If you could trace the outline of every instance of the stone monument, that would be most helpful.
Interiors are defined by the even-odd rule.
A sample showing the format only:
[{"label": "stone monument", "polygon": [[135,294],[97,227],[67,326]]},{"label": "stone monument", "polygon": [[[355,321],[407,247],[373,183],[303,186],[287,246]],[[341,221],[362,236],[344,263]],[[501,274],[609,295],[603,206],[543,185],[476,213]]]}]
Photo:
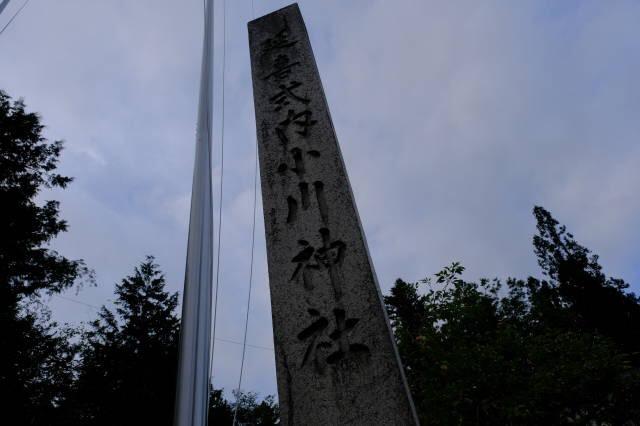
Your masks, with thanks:
[{"label": "stone monument", "polygon": [[283,425],[414,425],[418,423],[377,282],[305,26],[297,3],[248,23],[267,249],[279,397]]}]

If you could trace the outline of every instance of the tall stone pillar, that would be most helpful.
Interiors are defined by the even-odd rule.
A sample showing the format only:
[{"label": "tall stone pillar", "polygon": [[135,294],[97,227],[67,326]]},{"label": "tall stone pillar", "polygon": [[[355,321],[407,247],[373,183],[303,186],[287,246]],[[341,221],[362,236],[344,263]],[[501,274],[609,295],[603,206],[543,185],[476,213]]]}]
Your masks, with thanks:
[{"label": "tall stone pillar", "polygon": [[269,272],[279,397],[283,425],[415,425],[417,421],[377,282],[305,26],[297,3],[248,23]]}]

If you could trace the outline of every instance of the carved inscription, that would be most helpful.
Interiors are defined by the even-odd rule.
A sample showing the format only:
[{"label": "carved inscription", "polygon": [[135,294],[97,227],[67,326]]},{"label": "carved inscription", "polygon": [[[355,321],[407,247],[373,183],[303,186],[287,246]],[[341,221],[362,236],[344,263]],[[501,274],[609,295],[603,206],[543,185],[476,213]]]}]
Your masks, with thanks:
[{"label": "carved inscription", "polygon": [[328,208],[326,200],[324,193],[324,184],[320,181],[314,181],[314,187],[320,214],[322,220],[325,225],[328,221]]},{"label": "carved inscription", "polygon": [[[323,315],[313,306],[308,307],[307,312],[312,318],[312,322],[299,332],[297,339],[306,344],[300,367],[313,365],[317,373],[323,374],[328,365],[337,365],[338,361],[354,353],[369,353],[369,348],[365,344],[349,342],[349,333],[360,320],[348,316],[342,302],[345,286],[342,267],[347,251],[347,244],[339,238],[333,237],[329,225],[330,212],[326,199],[324,183],[308,173],[307,161],[322,161],[320,151],[309,146],[308,140],[318,120],[314,119],[314,105],[306,95],[303,79],[296,79],[296,70],[301,68],[301,63],[292,59],[288,50],[297,44],[298,40],[292,37],[288,22],[284,18],[281,28],[263,43],[261,54],[273,65],[262,78],[272,89],[268,100],[274,111],[281,116],[273,130],[283,151],[276,171],[281,177],[286,177],[295,183],[286,186],[289,193],[285,199],[287,215],[285,221],[290,226],[295,226],[298,220],[315,206],[314,214],[319,216],[324,226],[311,236],[299,235],[297,244],[300,249],[290,257],[294,265],[289,282],[303,286],[305,291],[311,292],[319,285],[330,285],[333,307],[330,315]],[[316,247],[308,241],[320,241],[321,245]]]},{"label": "carved inscription", "polygon": [[318,373],[323,373],[326,369],[327,365],[333,365],[352,354],[357,355],[364,353],[369,354],[369,348],[359,343],[351,344],[348,335],[360,320],[356,318],[347,318],[344,309],[337,308],[333,310],[333,316],[332,320],[335,325],[331,332],[329,327],[330,323],[328,318],[320,315],[318,311],[314,309],[309,309],[308,312],[313,318],[313,322],[298,334],[298,340],[308,343],[307,344],[302,363],[303,366],[311,362]]},{"label": "carved inscription", "polygon": [[293,81],[289,85],[283,84],[277,85],[280,91],[270,98],[270,101],[277,106],[273,109],[276,111],[280,111],[284,106],[288,106],[290,103],[290,99],[295,100],[305,105],[309,104],[310,100],[302,97],[292,91],[303,84],[299,82]]},{"label": "carved inscription", "polygon": [[284,80],[292,74],[292,68],[300,65],[300,62],[291,62],[289,56],[281,54],[276,57],[274,64],[274,70],[270,73],[266,75],[263,79],[269,81],[274,81],[279,82]]},{"label": "carved inscription", "polygon": [[288,109],[287,113],[287,117],[280,123],[281,128],[288,128],[291,123],[296,127],[295,133],[305,137],[309,136],[309,128],[317,123],[317,121],[311,118],[313,114],[309,109],[298,112],[292,109]]},{"label": "carved inscription", "polygon": [[417,422],[378,285],[368,252],[349,182],[308,36],[299,8],[294,4],[252,21],[248,25],[263,200],[278,384],[281,403],[282,425],[336,425],[355,426],[382,425],[415,426]]},{"label": "carved inscription", "polygon": [[263,51],[266,52],[272,50],[286,48],[290,47],[298,43],[298,40],[290,39],[290,28],[287,19],[283,17],[283,28],[272,37],[268,38],[262,43]]}]

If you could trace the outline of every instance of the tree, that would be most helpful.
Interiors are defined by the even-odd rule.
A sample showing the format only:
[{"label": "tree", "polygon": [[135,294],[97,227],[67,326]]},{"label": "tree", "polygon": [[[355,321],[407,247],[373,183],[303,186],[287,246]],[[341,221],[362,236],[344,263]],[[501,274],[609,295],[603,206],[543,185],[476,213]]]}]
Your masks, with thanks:
[{"label": "tree", "polygon": [[577,243],[572,235],[552,217],[550,213],[541,207],[535,207],[534,212],[537,222],[538,235],[534,236],[534,246],[538,261],[545,275],[551,279],[550,285],[557,289],[560,297],[568,303],[581,328],[610,337],[628,353],[633,354],[634,364],[640,367],[640,299],[633,293],[624,292],[630,286],[621,279],[606,277],[596,255],[591,254],[589,250]]},{"label": "tree", "polygon": [[54,294],[71,286],[81,277],[92,279],[92,275],[81,260],[69,260],[47,246],[59,233],[67,231],[67,223],[59,217],[59,203],[55,201],[36,202],[36,197],[45,189],[66,187],[72,179],[55,172],[62,149],[62,141],[49,142],[42,134],[43,127],[37,114],[27,112],[23,101],[14,101],[4,92],[0,90],[0,207],[0,332],[0,345],[2,352],[0,366],[0,386],[5,396],[2,400],[3,418],[10,424],[39,424],[49,417],[64,397],[65,384],[72,378],[73,345],[68,343],[68,330],[58,330],[38,299],[43,293]]},{"label": "tree", "polygon": [[209,401],[208,426],[223,426],[232,425],[233,419],[233,406],[224,398],[222,389],[212,389],[210,393]]},{"label": "tree", "polygon": [[56,293],[73,285],[77,278],[89,272],[81,260],[69,260],[46,246],[58,234],[67,230],[67,222],[59,218],[59,202],[50,200],[39,206],[34,199],[43,189],[59,187],[64,189],[73,179],[55,172],[63,146],[61,141],[50,142],[42,136],[43,126],[35,113],[27,113],[23,101],[14,101],[6,94],[0,90],[0,178],[0,203],[3,207],[0,211],[0,233],[3,237],[0,241],[0,277],[3,305],[14,305],[24,298],[44,292]]},{"label": "tree", "polygon": [[111,425],[172,424],[175,393],[179,320],[175,313],[178,300],[177,293],[170,294],[165,289],[165,279],[151,256],[134,269],[133,275],[126,277],[116,287],[115,311],[102,306],[97,318],[83,336],[80,367],[72,396],[67,402],[66,408],[70,424],[95,425]]},{"label": "tree", "polygon": [[3,396],[2,415],[7,424],[55,424],[59,415],[59,407],[64,401],[74,377],[75,356],[78,348],[72,342],[76,332],[72,329],[61,327],[50,319],[49,312],[39,301],[33,301],[13,319],[3,320],[2,327],[9,326],[11,330],[2,330],[4,343],[10,340],[12,346],[3,346],[2,373]]},{"label": "tree", "polygon": [[[238,406],[236,421],[240,424],[245,425],[252,425],[271,426],[277,424],[279,417],[278,405],[274,402],[274,397],[270,395],[259,402],[257,393],[253,392],[240,392],[234,391],[234,403],[230,404],[231,412],[235,411],[236,405]],[[224,423],[219,423],[214,419],[214,423],[222,425]]]},{"label": "tree", "polygon": [[456,262],[431,278],[413,284],[398,280],[385,300],[413,395],[423,423],[428,425],[503,424],[636,424],[640,418],[640,370],[633,363],[632,340],[638,329],[632,328],[634,314],[616,317],[621,330],[613,331],[602,317],[591,313],[594,295],[608,294],[602,298],[608,309],[634,313],[638,303],[634,295],[626,293],[619,280],[606,279],[596,258],[582,247],[543,209],[535,208],[539,234],[534,239],[534,246],[543,269],[552,279],[545,281],[530,277],[525,280],[481,280],[478,284],[461,279],[464,268]]},{"label": "tree", "polygon": [[254,392],[233,392],[234,402],[227,401],[223,396],[223,390],[212,390],[210,394],[208,422],[210,426],[225,426],[233,424],[234,415],[236,404],[238,405],[236,424],[240,425],[263,426],[273,426],[279,424],[279,407],[272,395],[265,397],[262,401],[258,402],[258,395]]}]

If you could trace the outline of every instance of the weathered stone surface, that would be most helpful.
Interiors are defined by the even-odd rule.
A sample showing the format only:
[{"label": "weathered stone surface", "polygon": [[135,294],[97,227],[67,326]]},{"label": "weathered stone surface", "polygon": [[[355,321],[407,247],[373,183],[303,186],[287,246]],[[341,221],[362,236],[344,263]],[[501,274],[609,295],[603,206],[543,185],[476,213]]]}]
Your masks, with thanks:
[{"label": "weathered stone surface", "polygon": [[305,26],[298,7],[294,4],[249,23],[249,33],[267,247],[279,395],[284,425],[412,425],[417,423],[362,230]]}]

